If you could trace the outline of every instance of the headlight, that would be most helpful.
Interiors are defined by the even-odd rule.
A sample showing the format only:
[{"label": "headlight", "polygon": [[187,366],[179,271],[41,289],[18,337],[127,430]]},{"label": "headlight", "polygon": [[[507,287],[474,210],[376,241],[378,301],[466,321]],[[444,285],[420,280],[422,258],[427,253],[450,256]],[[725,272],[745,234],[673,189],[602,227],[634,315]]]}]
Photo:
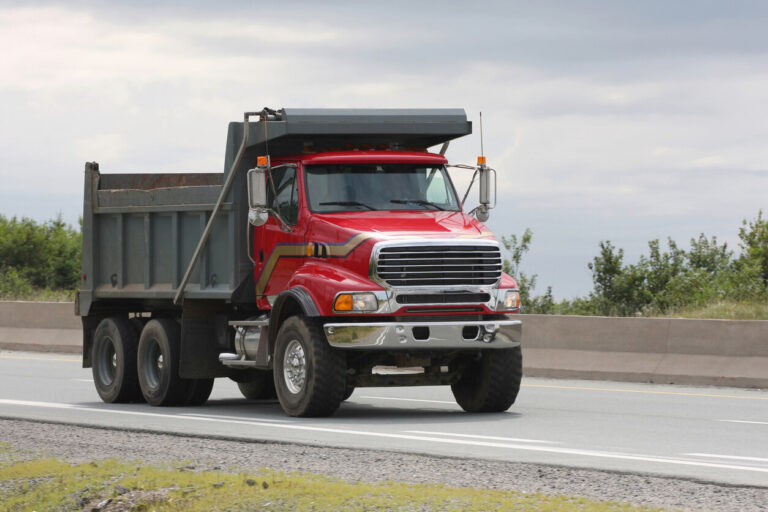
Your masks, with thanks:
[{"label": "headlight", "polygon": [[520,295],[518,291],[508,290],[506,293],[504,300],[504,308],[509,310],[514,309],[519,309],[520,305]]},{"label": "headlight", "polygon": [[350,312],[354,311],[359,312],[375,312],[378,308],[378,301],[373,293],[365,292],[367,293],[343,293],[338,295],[334,302],[333,309],[338,312]]}]

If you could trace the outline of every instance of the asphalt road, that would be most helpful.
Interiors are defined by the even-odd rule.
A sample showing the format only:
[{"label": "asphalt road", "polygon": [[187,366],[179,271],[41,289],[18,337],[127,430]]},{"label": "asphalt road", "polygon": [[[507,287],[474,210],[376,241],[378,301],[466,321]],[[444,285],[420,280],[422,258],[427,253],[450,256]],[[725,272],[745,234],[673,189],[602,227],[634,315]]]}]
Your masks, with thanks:
[{"label": "asphalt road", "polygon": [[465,414],[455,403],[448,387],[358,389],[332,418],[300,419],[286,417],[277,402],[249,402],[241,397],[235,383],[220,378],[206,406],[185,408],[156,408],[143,404],[112,405],[101,403],[92,384],[90,369],[82,369],[77,356],[0,352],[0,417],[56,421],[87,425],[245,439],[290,442],[336,447],[378,449],[444,456],[549,464],[680,477],[730,484],[768,486],[768,390],[751,390],[526,378],[516,404],[506,414]]}]

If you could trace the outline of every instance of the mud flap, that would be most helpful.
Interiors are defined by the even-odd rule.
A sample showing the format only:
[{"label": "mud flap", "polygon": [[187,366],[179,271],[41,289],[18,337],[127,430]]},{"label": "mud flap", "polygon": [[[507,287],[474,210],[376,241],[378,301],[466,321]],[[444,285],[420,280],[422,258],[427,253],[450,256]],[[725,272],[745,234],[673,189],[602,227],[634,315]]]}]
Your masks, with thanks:
[{"label": "mud flap", "polygon": [[196,378],[211,378],[228,376],[230,372],[219,362],[218,357],[221,352],[230,350],[234,331],[228,328],[227,306],[222,301],[204,300],[184,300],[182,318],[180,360],[179,369],[180,377],[187,379]]}]

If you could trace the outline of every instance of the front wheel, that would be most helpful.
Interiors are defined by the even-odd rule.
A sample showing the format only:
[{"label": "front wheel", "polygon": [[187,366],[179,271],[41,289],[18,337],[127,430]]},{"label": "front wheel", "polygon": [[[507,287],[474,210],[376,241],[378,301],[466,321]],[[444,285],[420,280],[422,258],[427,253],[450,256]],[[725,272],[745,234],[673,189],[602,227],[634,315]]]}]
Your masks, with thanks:
[{"label": "front wheel", "polygon": [[274,376],[275,386],[278,398],[284,411],[291,416],[328,416],[338,408],[343,399],[346,389],[346,359],[343,353],[330,346],[318,324],[303,316],[295,316],[286,320],[279,329],[276,341]]},{"label": "front wheel", "polygon": [[506,411],[515,401],[520,388],[522,373],[522,354],[520,346],[510,349],[481,351],[479,355],[459,359],[453,364],[458,368],[462,368],[460,379],[450,387],[457,402],[466,412],[499,412]]}]

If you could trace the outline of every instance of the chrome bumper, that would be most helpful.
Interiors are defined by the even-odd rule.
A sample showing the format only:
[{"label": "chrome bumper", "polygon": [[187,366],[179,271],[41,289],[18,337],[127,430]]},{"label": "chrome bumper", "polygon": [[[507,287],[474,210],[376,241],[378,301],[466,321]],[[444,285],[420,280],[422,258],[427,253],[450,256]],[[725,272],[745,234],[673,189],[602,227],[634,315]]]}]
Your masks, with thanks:
[{"label": "chrome bumper", "polygon": [[380,323],[329,323],[324,325],[323,329],[331,346],[346,349],[399,349],[403,350],[420,349],[499,349],[520,347],[522,332],[522,322],[518,320],[492,320],[486,321],[452,322],[402,322]]}]

